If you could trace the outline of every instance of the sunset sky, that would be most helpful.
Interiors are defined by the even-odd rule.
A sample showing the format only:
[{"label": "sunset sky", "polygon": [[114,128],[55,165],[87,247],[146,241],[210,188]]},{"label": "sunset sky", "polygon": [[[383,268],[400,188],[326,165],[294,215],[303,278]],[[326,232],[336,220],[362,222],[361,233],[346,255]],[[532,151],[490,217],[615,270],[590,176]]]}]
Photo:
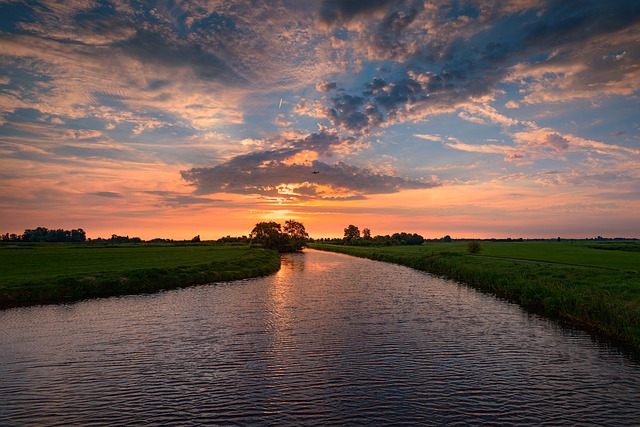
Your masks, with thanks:
[{"label": "sunset sky", "polygon": [[83,228],[91,238],[126,235],[144,238],[207,239],[248,234],[258,221],[297,219],[313,237],[341,237],[347,224],[371,229],[372,235],[400,232],[420,233],[426,238],[453,237],[640,237],[640,2],[625,0],[525,0],[395,1],[391,0],[189,1],[0,0],[0,233],[21,233],[27,228]]}]

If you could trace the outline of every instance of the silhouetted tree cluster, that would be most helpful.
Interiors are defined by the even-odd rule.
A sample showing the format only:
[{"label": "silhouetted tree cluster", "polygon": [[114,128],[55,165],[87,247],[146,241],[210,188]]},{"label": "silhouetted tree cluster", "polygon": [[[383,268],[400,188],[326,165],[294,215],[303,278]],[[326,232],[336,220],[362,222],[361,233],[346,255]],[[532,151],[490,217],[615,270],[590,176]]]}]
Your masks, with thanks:
[{"label": "silhouetted tree cluster", "polygon": [[142,239],[138,237],[121,236],[115,235],[117,234],[112,234],[111,238],[107,239],[106,240],[110,243],[141,243]]},{"label": "silhouetted tree cluster", "polygon": [[371,239],[371,232],[369,228],[364,228],[362,232],[362,238],[366,240]]},{"label": "silhouetted tree cluster", "polygon": [[[360,240],[360,231],[358,227],[354,225],[349,225],[348,227],[344,229],[344,235],[343,239],[347,244],[351,244],[355,242],[356,241]],[[370,232],[369,235],[370,237]]]},{"label": "silhouetted tree cluster", "polygon": [[[150,243],[173,243],[176,241],[173,239],[163,238],[159,238],[157,237],[147,241]],[[137,239],[136,237],[135,239]]]},{"label": "silhouetted tree cluster", "polygon": [[13,242],[22,241],[22,235],[18,235],[14,233],[8,234],[10,233],[6,233],[6,234],[2,236],[2,241],[11,241]]},{"label": "silhouetted tree cluster", "polygon": [[377,235],[372,238],[370,228],[364,228],[361,235],[359,228],[354,225],[350,225],[344,229],[344,235],[342,239],[336,238],[324,238],[316,239],[317,242],[324,243],[363,246],[381,246],[404,245],[421,245],[425,241],[424,237],[416,233],[411,234],[406,232],[396,233],[392,235]]},{"label": "silhouetted tree cluster", "polygon": [[[100,243],[141,243],[144,241],[138,237],[120,236],[115,234],[111,234],[113,235],[109,239],[99,237],[91,241],[93,242]],[[148,241],[155,243],[162,243],[170,241],[166,239],[161,239],[157,238],[159,239],[155,239]]]},{"label": "silhouetted tree cluster", "polygon": [[217,239],[218,244],[219,243],[234,243],[249,244],[250,240],[248,236],[244,235],[240,237],[233,237],[229,235],[228,236]]},{"label": "silhouetted tree cluster", "polygon": [[257,223],[250,235],[251,246],[263,247],[276,250],[281,253],[286,252],[296,252],[301,250],[307,243],[309,236],[302,223],[292,220],[285,221],[284,229],[280,224],[273,221]]},{"label": "silhouetted tree cluster", "polygon": [[48,229],[45,227],[38,227],[34,229],[26,229],[22,235],[11,234],[7,233],[1,237],[3,241],[40,242],[83,242],[87,240],[85,231],[81,229],[66,230],[62,229]]},{"label": "silhouetted tree cluster", "polygon": [[412,234],[403,232],[401,233],[394,233],[391,237],[395,240],[401,245],[420,245],[424,243],[424,237],[416,233]]}]

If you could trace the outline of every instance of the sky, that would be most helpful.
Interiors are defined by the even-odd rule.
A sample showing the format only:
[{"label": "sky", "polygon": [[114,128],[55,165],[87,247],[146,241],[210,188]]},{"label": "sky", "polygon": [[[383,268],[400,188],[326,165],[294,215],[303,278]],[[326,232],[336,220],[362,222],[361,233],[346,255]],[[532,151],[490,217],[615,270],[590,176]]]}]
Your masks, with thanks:
[{"label": "sky", "polygon": [[132,237],[185,239],[248,235],[257,222],[294,219],[304,224],[311,237],[341,237],[349,224],[371,229],[371,234],[418,233],[427,238],[529,238],[640,237],[640,2],[625,0],[462,0],[456,1],[362,0],[184,1],[0,0],[0,231],[19,234],[29,227],[84,229],[90,238],[126,235]]}]

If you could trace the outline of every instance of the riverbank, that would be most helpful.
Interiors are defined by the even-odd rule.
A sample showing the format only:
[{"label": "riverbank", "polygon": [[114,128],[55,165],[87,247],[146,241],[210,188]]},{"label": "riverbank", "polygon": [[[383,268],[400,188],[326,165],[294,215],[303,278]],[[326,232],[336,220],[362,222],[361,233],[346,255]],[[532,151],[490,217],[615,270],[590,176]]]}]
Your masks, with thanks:
[{"label": "riverbank", "polygon": [[275,273],[280,267],[280,256],[274,251],[238,246],[211,244],[137,244],[111,245],[81,244],[22,244],[0,245],[0,258],[2,275],[0,279],[0,308],[47,303],[67,302],[89,298],[129,294],[148,293],[185,286],[251,278]]},{"label": "riverbank", "polygon": [[310,244],[310,248],[334,252],[399,264],[455,280],[475,288],[515,302],[526,308],[554,318],[561,318],[631,349],[635,353],[640,354],[640,254],[638,242],[618,247],[586,242],[482,242],[483,250],[481,254],[470,254],[465,252],[465,244],[460,242],[446,243],[431,243],[418,246],[371,247]]}]

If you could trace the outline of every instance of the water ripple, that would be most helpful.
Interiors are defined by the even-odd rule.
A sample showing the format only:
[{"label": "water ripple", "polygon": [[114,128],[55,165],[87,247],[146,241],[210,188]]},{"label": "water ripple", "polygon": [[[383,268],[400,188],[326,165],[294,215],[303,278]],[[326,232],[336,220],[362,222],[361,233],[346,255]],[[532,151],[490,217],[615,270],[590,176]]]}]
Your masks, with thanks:
[{"label": "water ripple", "polygon": [[614,350],[600,347],[585,335],[524,312],[515,306],[452,283],[402,267],[338,255],[311,251],[285,258],[281,272],[267,278],[183,289],[159,294],[95,300],[69,305],[21,308],[0,312],[0,426],[120,425],[125,426],[254,425],[632,425],[640,423],[640,367]]}]

